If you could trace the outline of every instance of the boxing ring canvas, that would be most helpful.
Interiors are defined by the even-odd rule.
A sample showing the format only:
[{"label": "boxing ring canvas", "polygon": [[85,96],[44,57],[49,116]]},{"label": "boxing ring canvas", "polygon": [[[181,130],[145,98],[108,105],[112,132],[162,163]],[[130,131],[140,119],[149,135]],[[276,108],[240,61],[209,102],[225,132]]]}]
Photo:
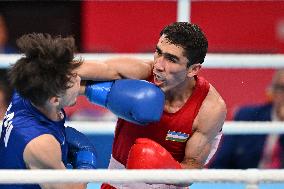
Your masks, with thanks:
[{"label": "boxing ring canvas", "polygon": [[[229,183],[218,183],[206,184],[196,183],[191,186],[190,189],[213,189],[211,188],[218,189],[244,189],[246,188],[245,184],[239,184],[233,183],[235,184]],[[259,185],[259,189],[280,189],[284,188],[284,183],[282,184],[261,184]],[[100,189],[100,184],[93,183],[89,183],[91,184],[88,184],[88,188],[86,189]]]}]

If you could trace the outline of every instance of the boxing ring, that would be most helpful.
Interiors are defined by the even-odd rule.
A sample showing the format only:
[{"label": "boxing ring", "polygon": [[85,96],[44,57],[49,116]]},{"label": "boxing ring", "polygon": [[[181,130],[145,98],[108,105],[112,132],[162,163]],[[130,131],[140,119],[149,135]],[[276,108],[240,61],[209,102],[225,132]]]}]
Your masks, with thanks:
[{"label": "boxing ring", "polygon": [[[159,183],[183,183],[194,182],[190,189],[208,189],[214,188],[223,189],[227,188],[234,189],[261,189],[284,188],[284,170],[262,170],[258,169],[238,170],[216,170],[212,169],[194,170],[108,170],[100,168],[96,170],[0,170],[0,183],[42,183],[89,182],[88,189],[98,189],[101,182],[113,182],[117,183],[136,182]],[[207,54],[204,67],[209,68],[236,69],[240,68],[249,69],[254,68],[267,69],[284,68],[284,55],[271,55],[263,54],[259,55],[247,54],[238,55],[230,54]],[[284,126],[283,122],[236,122],[226,121],[223,130],[223,134],[280,134],[284,133]],[[93,122],[83,121],[72,121],[65,124],[74,127],[87,135],[95,135],[95,137],[106,136],[112,137],[115,129],[115,121],[99,121]],[[148,59],[152,59],[153,54],[78,54],[77,57],[82,57],[87,60],[95,59],[102,60],[110,57],[121,56],[130,56]],[[18,59],[21,55],[0,55],[0,68],[7,68]],[[98,150],[102,150],[100,146]]]}]

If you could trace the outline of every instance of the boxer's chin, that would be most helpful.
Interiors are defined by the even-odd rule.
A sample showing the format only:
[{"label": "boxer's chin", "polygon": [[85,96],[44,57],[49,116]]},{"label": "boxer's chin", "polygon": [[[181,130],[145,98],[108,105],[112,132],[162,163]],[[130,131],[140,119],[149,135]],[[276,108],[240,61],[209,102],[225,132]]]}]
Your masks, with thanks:
[{"label": "boxer's chin", "polygon": [[155,77],[154,78],[154,84],[159,87],[162,87],[164,83],[164,81],[160,80]]}]

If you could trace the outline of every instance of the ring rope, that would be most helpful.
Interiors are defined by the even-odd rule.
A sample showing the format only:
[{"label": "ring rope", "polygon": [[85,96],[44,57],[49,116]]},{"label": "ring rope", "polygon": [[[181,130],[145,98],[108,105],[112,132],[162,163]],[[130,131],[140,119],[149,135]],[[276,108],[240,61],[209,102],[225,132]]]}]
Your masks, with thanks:
[{"label": "ring rope", "polygon": [[[224,125],[222,130],[223,134],[238,135],[255,134],[253,135],[264,134],[283,134],[284,132],[283,122],[249,122],[237,121],[239,122],[233,121],[225,121]],[[115,130],[116,122],[114,121],[67,121],[64,126],[70,126],[76,129],[85,134],[105,135],[109,135],[114,134]],[[0,127],[0,132],[1,134],[2,127]],[[0,122],[2,122],[1,119]]]},{"label": "ring rope", "polygon": [[29,184],[34,183],[67,183],[90,182],[102,182],[125,183],[137,183],[141,182],[150,183],[164,183],[168,184],[193,183],[219,182],[242,183],[250,184],[269,183],[284,183],[284,170],[261,170],[257,169],[239,170],[212,169],[194,170],[142,170],[109,170],[99,169],[97,170],[0,170],[0,183],[8,184],[15,183]]},{"label": "ring rope", "polygon": [[[226,121],[224,125],[222,130],[224,134],[280,134],[284,133],[284,129],[283,122],[249,122],[237,121],[239,122],[233,121]],[[86,134],[113,134],[115,130],[116,122],[114,121],[72,121],[70,122],[66,122],[65,126],[66,125],[71,126],[82,132]]]},{"label": "ring rope", "polygon": [[[206,55],[204,66],[206,68],[223,68],[227,69],[242,68],[284,68],[284,55],[276,54],[210,54],[210,53]],[[139,58],[153,60],[153,53],[133,53],[129,54],[121,53],[103,53],[105,54],[99,53],[100,54],[92,53],[94,54],[88,53],[83,53],[75,55],[77,57],[81,57],[87,60],[104,60],[110,58],[125,56],[135,57]],[[16,62],[22,55],[18,54],[0,54],[0,68],[8,68],[12,64]]]}]

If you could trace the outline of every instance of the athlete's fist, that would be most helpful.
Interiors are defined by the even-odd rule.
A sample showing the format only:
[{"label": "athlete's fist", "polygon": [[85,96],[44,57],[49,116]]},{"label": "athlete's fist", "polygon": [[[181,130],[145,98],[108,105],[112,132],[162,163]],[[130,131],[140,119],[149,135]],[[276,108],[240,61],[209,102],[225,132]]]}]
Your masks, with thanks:
[{"label": "athlete's fist", "polygon": [[136,139],[135,143],[131,148],[129,153],[126,167],[129,169],[181,169],[181,165],[176,161],[168,151],[159,144],[155,142],[152,140],[145,138],[139,138],[137,139]]},{"label": "athlete's fist", "polygon": [[68,163],[69,163],[74,167],[72,168],[81,169],[95,169],[96,167],[96,151],[94,146],[84,134],[71,127],[67,127],[65,128],[66,136],[66,140],[68,144]]},{"label": "athlete's fist", "polygon": [[142,80],[123,79],[107,82],[87,82],[85,94],[89,101],[96,104],[107,108],[119,117],[128,121],[142,125],[146,124],[150,122],[155,122],[160,120],[163,111],[164,103],[164,93],[160,88],[149,82]]}]

